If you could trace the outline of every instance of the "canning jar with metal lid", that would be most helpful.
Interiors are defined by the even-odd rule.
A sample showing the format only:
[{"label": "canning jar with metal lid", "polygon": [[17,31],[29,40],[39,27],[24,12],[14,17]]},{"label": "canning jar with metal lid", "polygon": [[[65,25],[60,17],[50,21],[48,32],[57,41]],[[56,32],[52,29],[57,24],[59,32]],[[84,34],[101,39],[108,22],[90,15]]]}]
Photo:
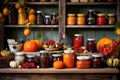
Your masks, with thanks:
[{"label": "canning jar with metal lid", "polygon": [[42,11],[36,11],[37,15],[37,21],[36,19],[37,24],[42,25],[43,23],[44,18],[42,14]]},{"label": "canning jar with metal lid", "polygon": [[104,14],[98,14],[97,17],[97,25],[106,25],[106,15]]},{"label": "canning jar with metal lid", "polygon": [[85,14],[77,14],[77,25],[85,25],[86,21]]},{"label": "canning jar with metal lid", "polygon": [[71,68],[75,67],[75,57],[74,50],[64,50],[63,58],[63,62],[64,62],[66,68]]},{"label": "canning jar with metal lid", "polygon": [[50,61],[49,52],[46,50],[42,50],[40,51],[40,55],[39,59],[40,63],[39,63],[41,68],[49,68],[50,66]]},{"label": "canning jar with metal lid", "polygon": [[116,20],[115,15],[116,14],[108,14],[108,24],[110,25],[114,25]]},{"label": "canning jar with metal lid", "polygon": [[87,41],[87,49],[88,51],[93,53],[96,52],[96,42],[94,38],[88,38]]},{"label": "canning jar with metal lid", "polygon": [[90,58],[89,56],[77,56],[76,67],[82,69],[86,68],[90,68],[91,63]]},{"label": "canning jar with metal lid", "polygon": [[102,59],[103,55],[98,53],[94,53],[93,55],[92,53],[92,60],[93,68],[101,68],[102,66]]},{"label": "canning jar with metal lid", "polygon": [[45,17],[44,21],[45,25],[50,25],[51,23],[51,16],[49,15],[45,15]]},{"label": "canning jar with metal lid", "polygon": [[68,14],[67,21],[67,25],[76,25],[76,18],[75,14]]},{"label": "canning jar with metal lid", "polygon": [[87,20],[87,24],[90,25],[94,25],[95,23],[95,18],[88,18]]}]

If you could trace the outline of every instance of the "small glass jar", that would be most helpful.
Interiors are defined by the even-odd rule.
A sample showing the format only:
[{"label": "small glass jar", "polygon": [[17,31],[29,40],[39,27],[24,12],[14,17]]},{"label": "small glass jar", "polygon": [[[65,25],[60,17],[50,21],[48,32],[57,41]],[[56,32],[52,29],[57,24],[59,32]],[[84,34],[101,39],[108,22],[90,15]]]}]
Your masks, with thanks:
[{"label": "small glass jar", "polygon": [[110,25],[114,25],[116,20],[115,15],[116,14],[108,14],[108,24]]},{"label": "small glass jar", "polygon": [[90,25],[94,25],[95,23],[95,18],[88,18],[87,20],[87,24]]},{"label": "small glass jar", "polygon": [[81,69],[85,69],[90,68],[91,63],[90,58],[89,56],[77,56],[76,67]]},{"label": "small glass jar", "polygon": [[75,67],[75,57],[74,50],[64,50],[63,58],[63,62],[64,62],[66,68],[71,68]]},{"label": "small glass jar", "polygon": [[45,15],[44,24],[46,25],[50,25],[51,23],[51,17],[49,15]]},{"label": "small glass jar", "polygon": [[84,39],[82,34],[74,34],[74,48],[75,52],[80,52],[77,50],[80,50],[78,49],[84,45]]},{"label": "small glass jar", "polygon": [[87,50],[92,53],[96,52],[96,42],[94,38],[88,38],[87,41]]},{"label": "small glass jar", "polygon": [[40,58],[39,56],[40,63],[39,63],[41,68],[49,68],[50,66],[50,59],[49,54],[47,50],[41,50],[40,53]]},{"label": "small glass jar", "polygon": [[77,14],[77,25],[85,25],[86,23],[86,21],[85,14]]},{"label": "small glass jar", "polygon": [[67,25],[76,25],[76,19],[75,14],[68,14],[67,21]]},{"label": "small glass jar", "polygon": [[97,25],[106,25],[106,18],[105,14],[98,14],[97,17]]},{"label": "small glass jar", "polygon": [[36,22],[38,25],[42,25],[44,20],[42,13],[42,11],[38,11],[36,12],[37,14],[37,18]]},{"label": "small glass jar", "polygon": [[14,60],[19,62],[20,64],[24,63],[25,59],[25,55],[21,52],[16,52],[14,58]]},{"label": "small glass jar", "polygon": [[103,55],[98,53],[94,53],[93,55],[92,53],[92,60],[93,68],[101,68],[102,66],[102,59]]}]

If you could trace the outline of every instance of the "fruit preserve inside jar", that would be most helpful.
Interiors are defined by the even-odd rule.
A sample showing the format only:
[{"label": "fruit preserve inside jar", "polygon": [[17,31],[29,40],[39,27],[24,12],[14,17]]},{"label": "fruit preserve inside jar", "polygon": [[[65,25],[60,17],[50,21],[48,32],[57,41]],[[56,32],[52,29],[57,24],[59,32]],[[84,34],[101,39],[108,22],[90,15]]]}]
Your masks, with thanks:
[{"label": "fruit preserve inside jar", "polygon": [[97,24],[100,25],[106,25],[106,18],[105,14],[98,14],[97,17]]}]

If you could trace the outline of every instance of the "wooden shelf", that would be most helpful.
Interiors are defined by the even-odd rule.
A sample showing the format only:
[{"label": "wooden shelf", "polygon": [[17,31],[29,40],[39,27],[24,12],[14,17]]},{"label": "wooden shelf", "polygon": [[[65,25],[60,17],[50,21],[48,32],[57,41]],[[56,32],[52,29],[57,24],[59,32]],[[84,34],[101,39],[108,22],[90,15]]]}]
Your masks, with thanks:
[{"label": "wooden shelf", "polygon": [[94,69],[90,68],[92,69],[84,69],[70,68],[61,69],[47,68],[33,69],[25,69],[11,68],[0,68],[0,73],[85,73],[98,74],[96,73],[102,74],[100,73],[107,74],[118,74],[119,73],[119,69],[115,68],[108,68]]}]

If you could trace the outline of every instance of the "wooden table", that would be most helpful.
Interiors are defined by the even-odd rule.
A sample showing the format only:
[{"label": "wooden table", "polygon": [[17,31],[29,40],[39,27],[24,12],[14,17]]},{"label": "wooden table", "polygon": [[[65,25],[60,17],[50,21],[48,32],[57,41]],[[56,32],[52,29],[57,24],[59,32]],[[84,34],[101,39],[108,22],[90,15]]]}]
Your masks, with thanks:
[{"label": "wooden table", "polygon": [[13,68],[15,69],[11,68],[0,68],[0,78],[1,78],[0,80],[117,80],[117,76],[119,75],[119,69],[113,68],[109,68],[93,69],[94,68],[89,69],[85,69],[69,68],[62,69],[46,68],[42,69],[44,68],[35,69],[37,68],[33,69],[23,69]]}]

